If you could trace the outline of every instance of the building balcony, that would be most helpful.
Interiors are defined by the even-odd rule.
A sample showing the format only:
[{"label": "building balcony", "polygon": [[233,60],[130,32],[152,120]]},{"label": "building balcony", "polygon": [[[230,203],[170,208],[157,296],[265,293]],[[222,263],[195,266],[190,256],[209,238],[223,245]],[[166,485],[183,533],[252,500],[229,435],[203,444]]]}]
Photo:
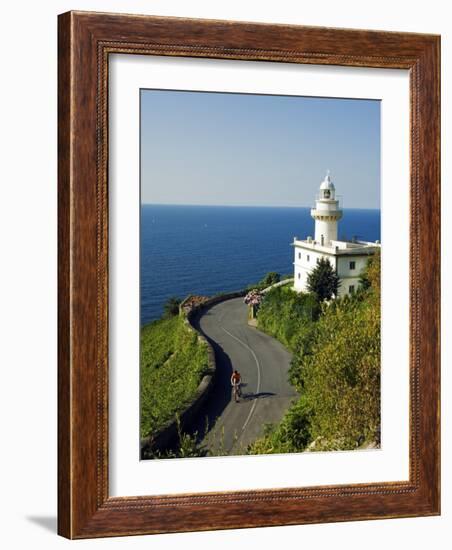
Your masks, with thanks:
[{"label": "building balcony", "polygon": [[341,219],[344,211],[338,209],[332,210],[312,208],[311,211],[311,216],[315,219],[326,221],[337,221]]},{"label": "building balcony", "polygon": [[345,255],[366,255],[373,254],[377,249],[381,248],[381,243],[378,241],[374,242],[360,241],[346,241],[334,240],[329,243],[323,245],[310,237],[306,239],[299,239],[295,237],[292,246],[308,250],[316,251],[336,256]]}]

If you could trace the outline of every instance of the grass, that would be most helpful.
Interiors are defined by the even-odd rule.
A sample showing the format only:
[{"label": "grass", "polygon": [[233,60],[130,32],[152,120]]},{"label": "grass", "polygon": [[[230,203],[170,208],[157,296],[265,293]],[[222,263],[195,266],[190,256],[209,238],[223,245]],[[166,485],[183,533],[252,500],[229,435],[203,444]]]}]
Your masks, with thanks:
[{"label": "grass", "polygon": [[181,413],[194,397],[198,386],[202,378],[208,371],[208,361],[207,346],[190,327],[185,324],[182,317],[175,316],[170,318],[156,321],[142,328],[141,333],[140,390],[140,399],[141,414],[140,429],[141,437],[146,437],[162,427]]}]

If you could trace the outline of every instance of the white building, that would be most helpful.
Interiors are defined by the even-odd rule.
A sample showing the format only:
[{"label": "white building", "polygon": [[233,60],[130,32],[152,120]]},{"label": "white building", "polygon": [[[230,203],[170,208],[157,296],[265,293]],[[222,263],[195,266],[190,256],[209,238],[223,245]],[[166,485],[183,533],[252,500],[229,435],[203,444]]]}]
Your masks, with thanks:
[{"label": "white building", "polygon": [[339,206],[339,202],[335,196],[335,187],[328,172],[320,187],[320,191],[316,201],[315,208],[311,209],[311,215],[315,221],[315,238],[309,236],[304,240],[299,240],[296,236],[292,244],[294,248],[294,287],[296,291],[307,291],[307,280],[309,272],[316,266],[318,260],[322,257],[328,259],[340,279],[339,296],[354,293],[358,288],[360,274],[366,266],[369,256],[375,253],[381,246],[379,242],[351,241],[339,241],[337,228],[338,222],[342,217],[342,211]]}]

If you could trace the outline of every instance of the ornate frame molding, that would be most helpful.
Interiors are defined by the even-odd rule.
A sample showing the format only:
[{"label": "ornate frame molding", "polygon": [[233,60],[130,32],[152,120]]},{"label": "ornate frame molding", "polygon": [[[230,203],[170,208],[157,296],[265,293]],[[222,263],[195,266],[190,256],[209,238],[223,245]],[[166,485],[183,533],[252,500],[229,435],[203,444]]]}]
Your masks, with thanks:
[{"label": "ornate frame molding", "polygon": [[[59,16],[59,160],[58,169],[59,200],[59,368],[58,379],[59,415],[58,532],[65,537],[76,538],[337,521],[439,514],[440,499],[439,428],[439,342],[440,288],[439,271],[440,221],[439,37],[429,35],[216,21],[80,12],[69,12]],[[410,480],[402,482],[145,497],[108,497],[108,60],[110,54],[162,55],[406,69],[410,70],[411,134],[410,285]]]}]

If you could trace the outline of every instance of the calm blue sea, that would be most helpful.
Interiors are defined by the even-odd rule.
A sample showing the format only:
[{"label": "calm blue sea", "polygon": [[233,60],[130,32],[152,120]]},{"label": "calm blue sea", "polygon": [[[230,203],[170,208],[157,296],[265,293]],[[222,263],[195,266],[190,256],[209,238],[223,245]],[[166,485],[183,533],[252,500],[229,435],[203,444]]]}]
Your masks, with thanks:
[{"label": "calm blue sea", "polygon": [[[314,221],[310,215],[310,208],[192,206],[142,205],[141,214],[141,325],[161,317],[164,302],[173,295],[182,298],[191,293],[205,295],[240,289],[249,284],[260,280],[269,270],[284,274],[292,273],[293,250],[290,244],[295,236],[302,238],[314,234]],[[339,238],[350,238],[355,236],[361,239],[372,241],[380,238],[380,210],[345,209],[343,218],[339,223]]]}]

